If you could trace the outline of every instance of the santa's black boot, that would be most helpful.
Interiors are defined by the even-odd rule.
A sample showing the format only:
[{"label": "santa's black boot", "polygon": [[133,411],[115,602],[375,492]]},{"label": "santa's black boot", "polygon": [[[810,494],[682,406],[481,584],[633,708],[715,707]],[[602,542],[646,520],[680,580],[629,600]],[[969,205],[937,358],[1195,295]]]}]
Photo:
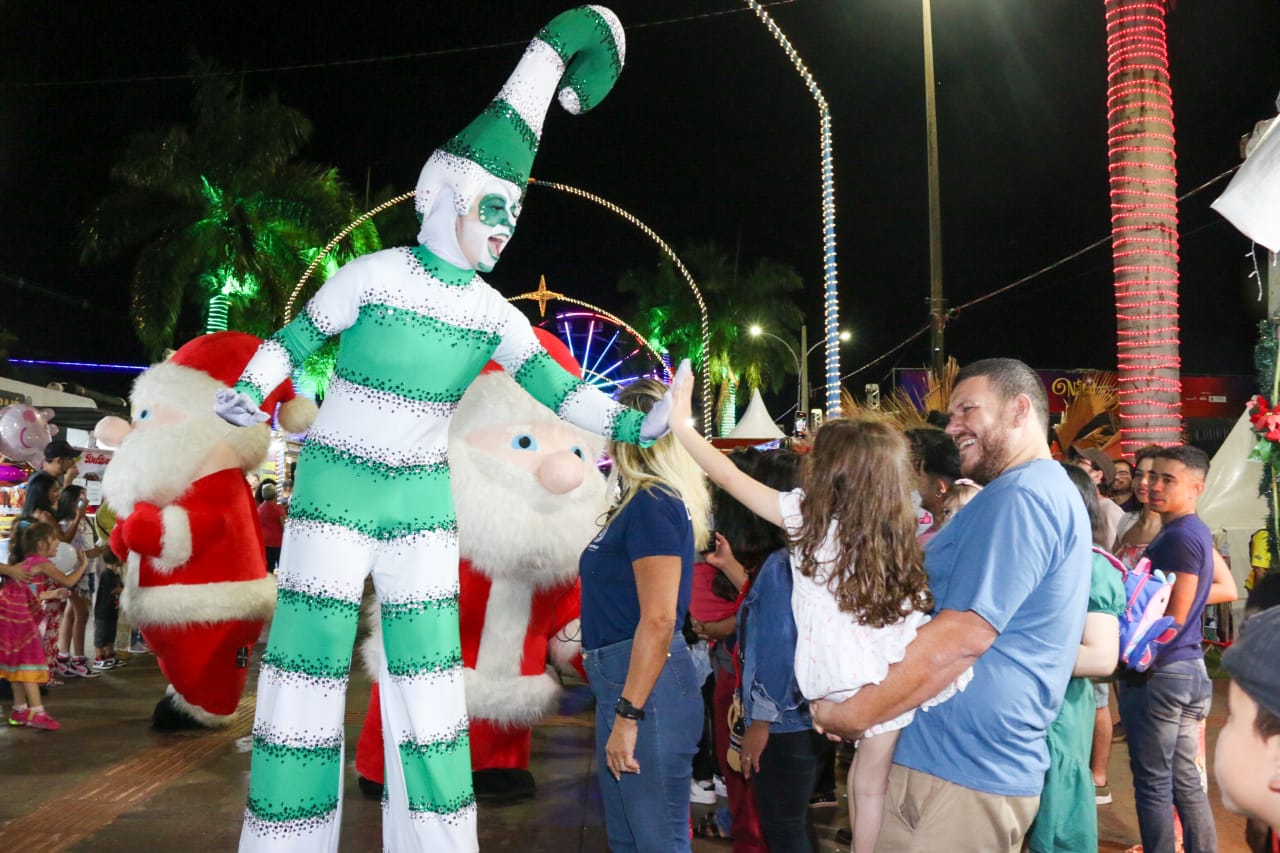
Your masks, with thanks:
[{"label": "santa's black boot", "polygon": [[366,798],[376,800],[381,800],[383,795],[384,785],[361,775],[357,775],[357,780],[359,788]]},{"label": "santa's black boot", "polygon": [[162,731],[177,731],[208,728],[189,714],[178,708],[172,695],[167,695],[156,704],[153,711],[152,720],[153,728]]},{"label": "santa's black boot", "polygon": [[515,768],[487,768],[473,772],[473,785],[477,801],[497,805],[507,804],[534,797],[536,792],[536,786],[532,774],[527,770]]}]

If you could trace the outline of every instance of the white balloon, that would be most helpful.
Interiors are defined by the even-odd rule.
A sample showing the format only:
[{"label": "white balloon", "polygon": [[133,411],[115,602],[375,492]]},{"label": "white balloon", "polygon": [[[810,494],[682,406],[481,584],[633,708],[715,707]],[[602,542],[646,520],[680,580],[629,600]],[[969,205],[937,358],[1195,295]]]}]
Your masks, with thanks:
[{"label": "white balloon", "polygon": [[65,542],[60,542],[56,553],[51,560],[57,568],[65,574],[70,574],[75,571],[77,563],[77,553],[74,547]]}]

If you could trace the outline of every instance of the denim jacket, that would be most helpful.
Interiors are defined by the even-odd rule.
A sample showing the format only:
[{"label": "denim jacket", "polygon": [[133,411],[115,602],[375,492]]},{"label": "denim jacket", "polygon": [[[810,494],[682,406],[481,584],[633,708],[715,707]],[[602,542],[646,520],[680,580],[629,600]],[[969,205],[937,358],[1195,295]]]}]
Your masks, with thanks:
[{"label": "denim jacket", "polygon": [[794,666],[797,632],[791,608],[792,578],[788,551],[784,547],[771,554],[760,568],[739,610],[738,627],[741,650],[743,712],[747,723],[757,720],[769,720],[771,733],[779,734],[811,729],[811,719],[806,701],[800,692],[795,677]]}]

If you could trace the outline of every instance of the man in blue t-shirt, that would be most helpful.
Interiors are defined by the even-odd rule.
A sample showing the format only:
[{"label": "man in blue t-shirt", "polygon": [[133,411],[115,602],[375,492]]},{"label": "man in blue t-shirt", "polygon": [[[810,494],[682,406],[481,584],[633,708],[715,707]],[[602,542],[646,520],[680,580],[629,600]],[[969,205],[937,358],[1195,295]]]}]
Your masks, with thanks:
[{"label": "man in blue t-shirt", "polygon": [[1214,573],[1212,536],[1206,524],[1196,515],[1197,501],[1204,489],[1210,461],[1200,449],[1185,445],[1163,449],[1155,455],[1149,487],[1149,507],[1161,515],[1162,529],[1145,551],[1154,569],[1177,574],[1166,613],[1174,619],[1176,631],[1171,639],[1157,650],[1154,664],[1144,673],[1124,672],[1118,699],[1120,715],[1127,734],[1141,839],[1146,853],[1173,853],[1175,846],[1172,810],[1176,805],[1183,829],[1185,853],[1203,853],[1217,849],[1216,831],[1209,801],[1196,762],[1200,722],[1207,715],[1213,694],[1203,658],[1201,624]]},{"label": "man in blue t-shirt", "polygon": [[949,433],[959,448],[962,474],[986,485],[928,545],[925,562],[937,610],[881,684],[865,687],[845,703],[811,702],[815,723],[847,738],[924,703],[972,667],[973,679],[964,692],[917,714],[897,745],[877,850],[1017,851],[1036,812],[1048,762],[1045,731],[1058,712],[1082,636],[1091,574],[1091,529],[1082,500],[1047,445],[1048,403],[1040,377],[1026,365],[1013,359],[988,359],[971,364],[960,373],[951,395]]}]

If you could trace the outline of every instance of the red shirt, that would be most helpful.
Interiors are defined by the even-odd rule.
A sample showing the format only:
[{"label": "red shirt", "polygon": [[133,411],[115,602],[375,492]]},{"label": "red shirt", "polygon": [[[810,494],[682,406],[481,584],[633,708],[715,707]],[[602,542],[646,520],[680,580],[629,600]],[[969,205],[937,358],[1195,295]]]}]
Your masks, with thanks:
[{"label": "red shirt", "polygon": [[264,546],[278,548],[282,546],[283,525],[286,514],[286,508],[274,501],[264,501],[258,505],[257,510],[263,534]]}]

